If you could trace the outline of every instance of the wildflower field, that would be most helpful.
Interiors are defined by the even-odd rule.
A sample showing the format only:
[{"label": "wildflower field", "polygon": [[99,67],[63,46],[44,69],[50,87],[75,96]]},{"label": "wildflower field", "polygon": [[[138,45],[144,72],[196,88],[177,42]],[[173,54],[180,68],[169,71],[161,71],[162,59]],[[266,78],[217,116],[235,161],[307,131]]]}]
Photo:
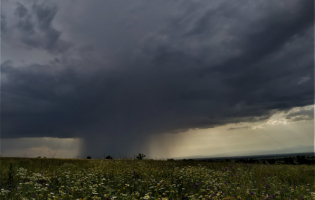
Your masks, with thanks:
[{"label": "wildflower field", "polygon": [[147,160],[97,160],[63,159],[9,158],[0,158],[0,199],[29,199],[60,199],[64,200],[71,199],[165,199],[286,199],[315,199],[315,165],[275,165],[253,164],[240,164],[225,162],[169,161]]}]

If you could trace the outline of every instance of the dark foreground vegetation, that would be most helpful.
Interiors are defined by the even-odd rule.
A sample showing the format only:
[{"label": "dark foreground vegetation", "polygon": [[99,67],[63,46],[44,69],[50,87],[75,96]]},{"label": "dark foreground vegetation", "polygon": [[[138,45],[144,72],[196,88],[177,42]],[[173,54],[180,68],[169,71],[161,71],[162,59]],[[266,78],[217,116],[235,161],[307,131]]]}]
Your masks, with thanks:
[{"label": "dark foreground vegetation", "polygon": [[[226,160],[211,160],[211,162],[203,162],[191,160],[181,161],[167,160],[169,161],[140,159],[124,159],[120,160],[112,159],[60,159],[38,158],[9,158],[1,157],[0,162],[0,199],[26,199],[30,200],[35,199],[84,199],[88,200],[95,199],[221,199],[315,199],[315,165],[309,162],[310,158],[306,157],[297,158],[292,162],[287,159],[280,159],[275,161],[266,159],[260,162],[249,160],[245,162],[236,160],[232,161]],[[285,160],[289,162],[282,163]]]}]

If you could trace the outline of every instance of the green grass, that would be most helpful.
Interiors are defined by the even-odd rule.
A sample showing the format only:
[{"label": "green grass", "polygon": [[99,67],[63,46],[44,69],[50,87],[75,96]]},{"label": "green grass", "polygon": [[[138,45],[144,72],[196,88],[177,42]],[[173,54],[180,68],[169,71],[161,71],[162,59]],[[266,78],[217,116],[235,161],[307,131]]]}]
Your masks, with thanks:
[{"label": "green grass", "polygon": [[64,199],[179,199],[266,199],[270,198],[279,199],[315,199],[315,166],[298,165],[274,165],[252,164],[218,163],[197,162],[142,160],[103,160],[71,159],[0,158],[0,199]]}]

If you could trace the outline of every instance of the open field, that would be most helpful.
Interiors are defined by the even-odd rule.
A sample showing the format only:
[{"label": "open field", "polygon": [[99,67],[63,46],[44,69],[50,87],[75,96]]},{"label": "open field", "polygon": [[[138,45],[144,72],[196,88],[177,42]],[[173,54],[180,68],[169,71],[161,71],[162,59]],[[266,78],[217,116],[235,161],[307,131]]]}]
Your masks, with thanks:
[{"label": "open field", "polygon": [[148,199],[300,199],[315,199],[315,165],[279,165],[245,164],[222,162],[203,162],[191,161],[187,162],[179,161],[133,160],[101,160],[73,159],[19,158],[0,158],[0,186],[1,190],[0,199],[63,199]]}]

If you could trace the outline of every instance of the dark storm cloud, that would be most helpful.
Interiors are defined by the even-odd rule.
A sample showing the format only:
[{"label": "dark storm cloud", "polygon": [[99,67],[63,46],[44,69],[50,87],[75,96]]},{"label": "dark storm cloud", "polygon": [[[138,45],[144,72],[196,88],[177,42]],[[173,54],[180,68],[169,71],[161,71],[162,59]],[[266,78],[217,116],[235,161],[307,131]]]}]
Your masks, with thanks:
[{"label": "dark storm cloud", "polygon": [[28,11],[27,12],[27,8],[21,4],[22,3],[17,2],[17,7],[15,11],[15,14],[20,18],[22,18],[26,16]]},{"label": "dark storm cloud", "polygon": [[210,20],[215,14],[216,13],[212,10],[208,11],[202,16],[193,24],[193,28],[189,32],[184,35],[186,36],[190,36],[197,35],[201,34],[210,33],[211,29],[211,25]]},{"label": "dark storm cloud", "polygon": [[28,12],[27,8],[20,3],[18,1],[17,6],[17,7],[15,11],[15,15],[17,16],[19,21],[18,22],[17,26],[18,28],[24,36],[27,35],[33,35],[35,32],[34,28],[35,29],[34,25],[32,21],[32,17]]},{"label": "dark storm cloud", "polygon": [[[254,122],[267,119],[278,110],[287,110],[294,107],[314,104],[313,33],[313,18],[314,8],[312,1],[289,1],[293,7],[288,7],[275,3],[263,1],[254,8],[244,8],[242,12],[237,10],[242,4],[220,4],[216,7],[208,9],[199,4],[185,2],[178,14],[167,17],[167,21],[156,25],[157,29],[140,39],[130,33],[119,30],[114,41],[106,41],[107,37],[101,37],[103,33],[86,32],[99,40],[80,49],[81,60],[52,58],[49,65],[32,64],[25,66],[16,66],[10,61],[3,62],[2,67],[2,137],[83,137],[86,141],[85,154],[100,154],[103,148],[111,154],[120,150],[128,154],[136,153],[134,149],[146,148],[146,136],[153,134],[182,132],[195,128],[210,128],[230,123],[247,122]],[[53,28],[51,23],[58,11],[57,7],[46,4],[33,6],[33,16],[38,20],[36,24],[45,35],[46,40],[39,40],[38,46],[52,52],[61,52],[65,48],[60,37],[61,33]],[[101,61],[90,59],[87,55],[115,55],[105,51],[105,45],[93,45],[106,43],[123,47],[115,49],[116,59],[108,69]],[[250,16],[245,15],[244,9],[255,13],[256,8],[261,14],[246,21]],[[51,73],[57,65],[64,66],[62,71]],[[310,80],[299,84],[302,78],[310,74]],[[108,34],[107,30],[116,30],[109,27],[103,32]],[[134,51],[125,51],[125,46]],[[194,5],[192,10],[188,5]]]},{"label": "dark storm cloud", "polygon": [[52,27],[52,22],[58,10],[56,5],[54,5],[44,2],[46,3],[38,4],[34,4],[32,8],[33,12],[37,19],[37,24],[40,30],[45,33],[44,39],[45,43],[45,48],[49,51],[61,53],[67,50],[70,46],[70,44],[65,42],[65,41],[60,40],[61,32],[57,30]]},{"label": "dark storm cloud", "polygon": [[[17,2],[15,10],[16,21],[9,24],[10,30],[12,30],[11,34],[15,32],[15,30],[19,30],[18,35],[12,36],[9,34],[6,35],[5,40],[7,42],[15,43],[20,42],[28,47],[26,48],[44,49],[51,53],[56,54],[65,52],[70,48],[71,44],[61,39],[60,40],[61,32],[52,27],[52,22],[58,10],[56,4],[46,1],[44,1],[39,3],[35,2],[31,8],[27,8],[26,6],[21,3]],[[5,29],[7,26],[4,26]],[[5,20],[5,18],[2,19]]]},{"label": "dark storm cloud", "polygon": [[[293,15],[287,9],[279,10],[272,12],[262,20],[256,23],[251,23],[250,28],[242,36],[242,54],[239,56],[226,61],[219,65],[207,68],[199,74],[204,77],[211,73],[226,73],[226,84],[238,91],[236,98],[242,96],[248,105],[256,105],[259,103],[261,109],[264,105],[266,109],[286,109],[291,107],[312,104],[313,84],[309,83],[306,87],[299,87],[296,83],[298,78],[304,74],[312,74],[311,82],[313,82],[313,60],[309,56],[307,61],[303,62],[301,58],[309,52],[313,52],[313,45],[305,45],[303,49],[299,52],[289,53],[287,59],[271,63],[267,60],[277,53],[285,50],[287,44],[300,37],[308,37],[310,44],[314,39],[312,35],[306,36],[306,32],[310,29],[313,34],[314,14],[313,2],[303,1],[298,6],[296,11]],[[299,69],[294,76],[292,73],[295,67]],[[302,65],[295,61],[294,58],[304,63]],[[294,64],[299,66],[293,66]]]},{"label": "dark storm cloud", "polygon": [[33,7],[33,11],[35,14],[38,20],[38,24],[40,29],[43,31],[47,31],[47,30],[51,29],[51,24],[57,12],[57,6],[49,4],[45,4],[37,5],[39,4],[34,4]]},{"label": "dark storm cloud", "polygon": [[2,34],[6,33],[7,27],[6,18],[4,14],[1,14],[1,32]]}]

